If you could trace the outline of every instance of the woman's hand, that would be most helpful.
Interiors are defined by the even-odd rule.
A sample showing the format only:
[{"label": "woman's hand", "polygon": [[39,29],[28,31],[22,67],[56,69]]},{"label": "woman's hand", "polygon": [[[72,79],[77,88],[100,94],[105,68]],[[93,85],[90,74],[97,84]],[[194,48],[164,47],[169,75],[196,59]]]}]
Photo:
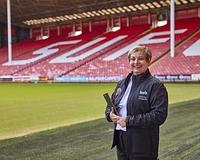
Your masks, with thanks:
[{"label": "woman's hand", "polygon": [[125,123],[126,117],[119,117],[118,121],[117,122],[120,126],[124,128],[125,126],[126,128],[126,121]]},{"label": "woman's hand", "polygon": [[112,109],[110,113],[110,117],[113,122],[116,123],[117,123],[118,119],[119,121],[120,116],[117,116],[114,111],[114,110],[113,106]]}]

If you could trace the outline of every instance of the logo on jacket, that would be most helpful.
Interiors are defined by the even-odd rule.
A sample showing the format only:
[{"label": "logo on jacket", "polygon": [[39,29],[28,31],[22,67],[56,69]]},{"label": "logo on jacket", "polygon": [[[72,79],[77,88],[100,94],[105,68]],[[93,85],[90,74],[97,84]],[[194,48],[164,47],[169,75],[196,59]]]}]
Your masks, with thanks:
[{"label": "logo on jacket", "polygon": [[122,89],[120,88],[118,88],[116,92],[116,95],[120,95]]},{"label": "logo on jacket", "polygon": [[140,91],[140,95],[147,95],[147,91]]},{"label": "logo on jacket", "polygon": [[146,101],[147,99],[147,91],[140,91],[138,99],[141,100]]}]

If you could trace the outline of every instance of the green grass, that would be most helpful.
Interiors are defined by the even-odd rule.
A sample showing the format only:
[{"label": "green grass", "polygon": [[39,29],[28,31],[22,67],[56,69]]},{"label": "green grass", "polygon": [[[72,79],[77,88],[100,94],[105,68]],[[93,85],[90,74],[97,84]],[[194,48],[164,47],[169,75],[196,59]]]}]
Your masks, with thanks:
[{"label": "green grass", "polygon": [[79,122],[98,118],[103,116],[105,114],[103,112],[105,104],[102,98],[102,93],[112,89],[112,85],[104,84],[105,85],[93,84],[30,84],[0,84],[0,124],[1,128],[0,133],[0,138],[5,137],[21,135],[29,133],[33,131],[43,130],[59,126],[63,126]]},{"label": "green grass", "polygon": [[195,100],[184,102],[174,104],[170,105],[169,110],[169,115],[166,122],[165,122],[163,126],[161,126],[160,151],[160,156],[161,160],[195,160],[199,159],[200,155],[200,135],[199,137],[200,129],[200,125],[199,121],[200,115],[200,99],[196,99],[198,100]]},{"label": "green grass", "polygon": [[165,85],[167,88],[169,96],[169,102],[170,104],[173,103],[181,102],[200,98],[200,84],[165,84]]},{"label": "green grass", "polygon": [[109,160],[112,152],[114,157],[114,150],[110,151],[110,147],[112,131],[111,133],[108,128],[112,128],[112,124],[105,121],[105,119],[96,120],[60,128],[26,136],[28,137],[22,137],[1,141],[0,146],[0,160],[26,160],[24,159],[34,160],[38,159],[39,160],[79,160],[88,159],[86,160],[103,159],[101,160],[107,159]]},{"label": "green grass", "polygon": [[[116,84],[80,84],[0,84],[0,139],[0,159],[3,160],[112,160],[116,159],[115,154],[115,149],[111,150],[112,130],[113,124],[106,121],[104,117],[105,102],[101,94],[108,92],[111,94]],[[161,126],[160,158],[160,160],[197,160],[200,156],[199,149],[200,151],[200,126],[199,122],[200,112],[200,85],[196,84],[165,84],[169,93],[169,115],[166,122]],[[21,136],[16,138],[10,137]]]},{"label": "green grass", "polygon": [[[104,117],[104,110],[106,104],[102,96],[103,93],[107,92],[112,93],[116,84],[112,83],[112,84],[95,83],[91,84],[86,83],[86,84],[79,83],[75,84],[6,84],[0,83],[0,128],[0,139],[8,138],[13,137],[24,135],[31,133],[54,128],[62,126],[66,126],[75,123],[87,121],[99,118]],[[166,84],[169,94],[169,99],[170,103],[174,103],[192,99],[200,98],[199,90],[200,86],[199,84]]]},{"label": "green grass", "polygon": [[[3,160],[116,160],[115,149],[111,150],[112,131],[113,125],[103,118],[96,120],[72,125],[37,133],[21,137],[0,141],[0,159]],[[200,115],[200,99],[189,101],[169,105],[169,114],[166,122],[161,126],[160,141],[160,150],[159,154],[160,160],[198,160],[200,156],[200,135],[199,137],[200,129],[199,119]]]}]

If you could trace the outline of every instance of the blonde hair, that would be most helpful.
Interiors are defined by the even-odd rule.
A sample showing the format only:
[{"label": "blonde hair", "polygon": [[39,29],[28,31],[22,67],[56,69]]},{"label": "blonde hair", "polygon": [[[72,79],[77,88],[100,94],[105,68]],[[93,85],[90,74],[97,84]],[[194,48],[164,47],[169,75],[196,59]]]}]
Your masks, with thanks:
[{"label": "blonde hair", "polygon": [[152,55],[151,51],[148,47],[144,46],[135,46],[131,48],[128,53],[128,59],[130,63],[130,61],[131,55],[136,52],[142,52],[144,54],[145,58],[146,61],[149,62],[151,61]]}]

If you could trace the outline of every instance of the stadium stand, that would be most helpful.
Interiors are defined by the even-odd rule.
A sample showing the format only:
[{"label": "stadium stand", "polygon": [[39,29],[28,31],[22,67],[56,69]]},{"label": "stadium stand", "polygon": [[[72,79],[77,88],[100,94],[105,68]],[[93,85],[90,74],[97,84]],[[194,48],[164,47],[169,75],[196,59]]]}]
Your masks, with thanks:
[{"label": "stadium stand", "polygon": [[[150,69],[153,75],[164,75],[168,74],[172,75],[177,74],[184,74],[199,73],[199,61],[200,55],[190,56],[184,56],[184,49],[190,47],[191,44],[199,39],[199,25],[193,25],[194,21],[199,23],[200,19],[198,18],[176,20],[175,42],[176,48],[176,57],[171,58],[169,54],[169,45],[170,47],[169,36],[170,24],[161,27],[151,28],[148,24],[144,25],[136,25],[129,27],[123,27],[119,30],[115,32],[101,32],[103,31],[89,33],[87,32],[75,37],[68,37],[60,36],[49,38],[45,40],[36,41],[30,40],[18,43],[13,46],[13,60],[19,62],[21,61],[22,64],[8,66],[6,65],[7,53],[3,47],[0,51],[2,56],[1,61],[2,64],[0,72],[1,75],[13,75],[17,76],[19,75],[23,76],[34,75],[46,77],[51,80],[56,76],[89,76],[93,77],[98,76],[118,76],[125,77],[129,71],[129,67],[127,63],[127,51],[134,45],[146,45],[151,49],[153,54],[152,65]],[[29,62],[28,59],[33,59],[33,50],[36,58],[36,53],[48,52],[52,50],[49,55],[33,61]]]},{"label": "stadium stand", "polygon": [[[56,56],[59,49],[59,53],[62,53],[68,51],[68,50],[73,48],[74,44],[79,42],[82,41],[82,43],[89,40],[103,32],[101,30],[90,33],[86,33],[79,36],[73,37],[66,37],[62,35],[62,36],[51,37],[47,39],[43,40],[36,40],[29,42],[31,43],[26,43],[22,46],[14,48],[13,49],[13,58],[12,65],[9,65],[6,63],[8,59],[7,54],[7,52],[4,52],[0,55],[2,55],[1,61],[2,65],[1,68],[0,75],[19,75],[23,76],[32,74],[46,76],[44,68],[45,64],[42,68],[38,64],[47,59],[51,56]],[[48,54],[47,50],[49,49],[50,48],[56,52],[56,55],[51,55],[55,52],[50,52],[48,56],[45,54]],[[43,48],[46,52],[43,55],[37,56],[38,54],[42,54],[42,53]],[[68,42],[70,41],[73,43],[69,44],[71,43],[63,43],[67,40]],[[28,71],[28,68],[31,68],[32,71]],[[57,46],[58,44],[59,42],[59,46]],[[20,74],[16,74],[19,73],[20,71]],[[15,44],[18,45],[18,43]],[[30,48],[31,45],[31,50]],[[56,47],[57,49],[54,48]]]},{"label": "stadium stand", "polygon": [[[146,13],[124,17],[115,17],[108,19],[68,24],[60,24],[57,26],[49,26],[35,27],[31,28],[31,38],[20,41],[12,45],[12,63],[8,63],[8,54],[7,47],[0,48],[1,59],[0,60],[0,76],[38,76],[45,77],[52,80],[56,77],[82,77],[99,77],[97,76],[106,77],[117,76],[124,78],[130,70],[130,68],[127,62],[127,53],[130,48],[136,45],[145,45],[151,49],[153,56],[150,67],[151,72],[154,76],[183,75],[200,74],[200,66],[199,62],[200,54],[198,50],[200,33],[199,32],[199,26],[200,22],[199,13],[199,8],[195,6],[184,10],[183,8],[176,11],[175,22],[175,57],[170,57],[170,20],[167,13]],[[158,16],[162,15],[168,19],[168,23],[162,27],[157,27]],[[77,36],[72,36],[76,30],[81,31],[83,33]],[[121,29],[114,32],[110,30],[119,25]],[[162,1],[158,3],[164,6],[169,5]],[[5,28],[3,28],[4,33],[7,37],[7,32]],[[42,36],[50,36],[46,39],[40,40],[44,37]],[[17,33],[17,27],[12,30]],[[61,16],[54,20],[57,20],[64,17]],[[148,6],[151,4],[140,4]],[[176,1],[176,6],[180,5]],[[186,1],[189,3],[194,3],[190,1]],[[104,10],[105,14],[108,11]],[[129,9],[133,8],[128,6]]]},{"label": "stadium stand", "polygon": [[[160,27],[150,30],[145,34],[141,37],[149,36],[148,35],[156,33],[162,33],[161,35],[157,34],[154,38],[154,40],[160,38],[165,41],[163,43],[155,41],[148,41],[144,44],[145,43],[140,43],[140,45],[146,45],[152,50],[153,56],[152,63],[156,62],[151,69],[151,70],[154,75],[173,74],[171,75],[180,73],[182,74],[195,73],[199,73],[198,58],[200,58],[200,54],[195,56],[197,57],[192,59],[197,59],[196,63],[191,63],[197,67],[195,72],[194,67],[190,67],[190,57],[185,58],[185,60],[179,59],[179,56],[176,55],[174,58],[171,58],[169,54],[169,45],[170,47],[169,36],[170,24],[165,25],[167,26]],[[114,49],[92,61],[77,69],[67,74],[69,76],[96,76],[100,75],[105,76],[114,76],[119,75],[123,77],[126,76],[129,71],[129,67],[127,64],[127,55],[125,54],[112,61],[104,61],[103,59],[107,56],[120,50],[124,46],[119,46],[118,48]],[[176,21],[176,31],[180,30],[182,32],[178,32],[175,36],[176,40],[176,44],[177,46],[181,44],[186,41],[188,37],[190,37],[194,33],[198,31],[199,25],[192,25],[194,21],[199,23],[199,18],[195,18],[193,19],[185,19]],[[182,72],[184,69],[184,67],[181,68],[176,61],[177,61],[189,67],[186,72]],[[190,41],[194,41],[194,38],[198,37],[198,35],[194,36],[196,37],[191,37]],[[141,36],[137,36],[139,37],[135,37],[134,42],[136,42]],[[168,60],[164,61],[167,53]],[[129,43],[126,42],[125,44],[127,47]],[[181,54],[180,50],[178,54]],[[162,34],[167,32],[167,34]],[[172,63],[169,63],[170,60]],[[179,68],[178,70],[175,68]],[[127,49],[126,52],[127,54]]]},{"label": "stadium stand", "polygon": [[[83,39],[85,38],[83,37],[89,36],[88,37],[84,39],[87,39],[90,41],[85,41],[80,44],[78,44],[74,46],[68,50],[66,50],[67,48],[63,49],[63,45],[61,52],[57,53],[56,54],[57,58],[55,58],[55,55],[51,57],[48,57],[48,59],[43,59],[39,61],[39,63],[32,64],[25,67],[21,69],[20,68],[11,75],[24,75],[22,76],[33,75],[44,76],[50,78],[55,77],[53,76],[61,75],[66,72],[72,70],[73,70],[82,65],[87,63],[89,61],[95,59],[95,57],[99,56],[105,52],[114,48],[120,44],[126,42],[127,40],[132,38],[137,34],[145,30],[146,29],[148,29],[149,25],[139,25],[132,29],[132,27],[127,27],[123,29],[116,32],[111,32],[105,33],[100,36],[95,38],[96,34],[93,35],[93,41],[92,39],[87,33],[80,36],[66,38],[67,41],[72,40],[76,40]],[[73,53],[73,57],[76,56],[80,58],[81,58],[82,55],[84,59],[80,61],[77,61],[75,57],[76,63],[66,62],[66,56],[69,56],[68,61],[70,57],[70,52],[72,52]],[[97,43],[91,43],[94,41],[100,39],[98,38],[103,38]],[[59,46],[55,46],[60,49]],[[83,47],[80,50],[79,47]],[[127,34],[130,32],[132,34]],[[74,58],[71,57],[71,59],[75,59]],[[60,58],[57,57],[60,55]],[[85,49],[84,45],[86,45]],[[10,67],[12,66],[7,66]]]},{"label": "stadium stand", "polygon": [[[157,62],[156,65],[153,65],[150,70],[151,70],[152,74],[157,75],[181,75],[179,74],[185,75],[196,74],[200,73],[200,54],[199,49],[198,49],[200,44],[199,40],[200,38],[200,33],[199,28],[192,36],[187,39],[182,43],[176,47],[175,52],[175,57],[171,57],[169,54],[162,59]],[[179,40],[182,38],[181,36]]]}]

